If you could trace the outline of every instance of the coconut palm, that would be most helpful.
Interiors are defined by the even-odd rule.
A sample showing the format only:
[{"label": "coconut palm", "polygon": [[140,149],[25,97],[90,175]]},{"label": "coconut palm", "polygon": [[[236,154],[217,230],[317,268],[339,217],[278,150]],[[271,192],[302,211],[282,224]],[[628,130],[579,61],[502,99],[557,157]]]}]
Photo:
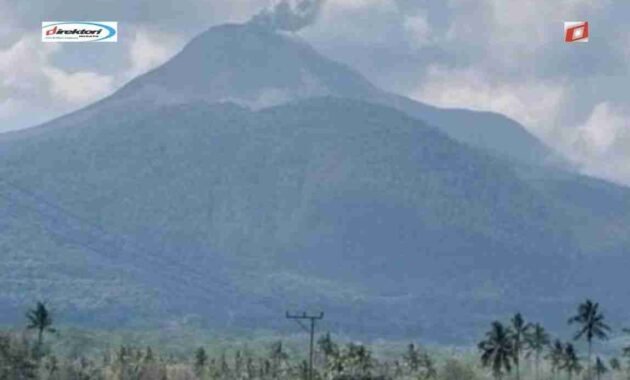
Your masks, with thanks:
[{"label": "coconut palm", "polygon": [[339,358],[340,354],[339,346],[333,340],[329,332],[319,338],[317,342],[318,352],[322,354],[322,359],[321,366],[325,369],[329,369],[333,363],[338,362],[337,358]]},{"label": "coconut palm", "polygon": [[35,308],[28,311],[26,315],[28,322],[27,329],[32,330],[37,330],[37,346],[38,350],[41,349],[43,342],[43,336],[46,332],[50,333],[54,333],[57,331],[52,327],[53,321],[51,314],[43,302],[37,302]]},{"label": "coconut palm", "polygon": [[403,362],[411,373],[415,373],[420,369],[421,359],[421,351],[412,343],[408,345],[407,351],[403,357]]},{"label": "coconut palm", "polygon": [[520,357],[526,342],[527,337],[532,326],[530,323],[526,323],[521,313],[516,313],[511,320],[511,328],[512,332],[511,336],[513,348],[514,362],[516,377],[517,380],[520,380]]},{"label": "coconut palm", "polygon": [[595,367],[594,367],[597,380],[601,380],[601,376],[607,373],[609,370],[605,364],[601,359],[598,355],[595,362]]},{"label": "coconut palm", "polygon": [[370,350],[365,346],[361,344],[351,343],[347,345],[347,353],[346,351],[347,362],[349,363],[350,371],[353,376],[366,377],[370,377],[370,373],[374,364]]},{"label": "coconut palm", "polygon": [[620,360],[616,357],[614,357],[609,360],[609,362],[610,368],[615,371],[617,371],[621,370],[621,364]]},{"label": "coconut palm", "polygon": [[586,301],[578,306],[577,314],[569,319],[568,323],[571,324],[578,323],[580,326],[573,339],[578,340],[584,337],[588,343],[588,361],[587,365],[588,371],[587,377],[592,380],[591,366],[592,346],[593,338],[603,339],[607,339],[610,328],[604,321],[604,316],[599,310],[599,303],[595,303],[588,299]]},{"label": "coconut palm", "polygon": [[204,371],[205,371],[208,360],[208,356],[204,348],[203,347],[199,347],[195,352],[194,365],[194,370],[197,375],[200,379],[203,375]]},{"label": "coconut palm", "polygon": [[539,380],[540,376],[540,357],[545,349],[549,344],[549,335],[545,329],[540,323],[536,323],[536,324],[532,326],[530,333],[525,336],[527,347],[527,357],[530,357],[533,353],[534,357],[534,363],[536,370],[536,380]]},{"label": "coconut palm", "polygon": [[277,341],[272,343],[270,348],[268,357],[270,361],[271,365],[271,372],[273,378],[278,378],[280,375],[280,373],[289,358],[288,354],[285,352],[282,341]]},{"label": "coconut palm", "polygon": [[422,379],[425,380],[433,379],[437,378],[437,370],[434,363],[432,358],[427,352],[423,352],[420,357],[420,363],[422,370]]},{"label": "coconut palm", "polygon": [[491,367],[493,372],[494,377],[498,380],[502,380],[504,372],[511,372],[512,365],[512,361],[514,357],[514,352],[513,341],[511,338],[513,333],[509,327],[505,327],[500,321],[494,321],[490,329],[486,334],[486,339],[477,344],[481,352],[481,362],[484,367]]},{"label": "coconut palm", "polygon": [[550,350],[548,356],[547,354],[547,359],[550,361],[552,374],[552,378],[555,379],[557,374],[558,370],[562,367],[564,359],[564,344],[560,340],[556,339],[552,345],[550,346]]},{"label": "coconut palm", "polygon": [[[609,360],[609,366],[611,370],[615,373],[618,373],[622,371],[622,365],[619,359],[615,357]],[[615,376],[613,373],[613,378],[615,378]]]},{"label": "coconut palm", "polygon": [[[627,346],[622,349],[623,351],[623,356],[630,357],[630,346]],[[630,329],[626,328],[625,327],[622,331],[626,334],[630,335]]]},{"label": "coconut palm", "polygon": [[572,379],[574,374],[578,374],[582,369],[582,367],[578,356],[577,355],[575,348],[571,343],[567,343],[564,349],[563,361],[561,365],[561,368],[567,371],[568,376],[568,380]]}]

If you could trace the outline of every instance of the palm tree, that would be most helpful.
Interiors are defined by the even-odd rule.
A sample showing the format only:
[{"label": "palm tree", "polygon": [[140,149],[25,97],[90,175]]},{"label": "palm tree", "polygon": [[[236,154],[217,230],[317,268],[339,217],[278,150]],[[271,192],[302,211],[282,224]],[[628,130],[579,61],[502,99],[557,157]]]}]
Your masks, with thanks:
[{"label": "palm tree", "polygon": [[549,345],[550,341],[549,335],[541,324],[537,323],[533,326],[531,333],[526,336],[527,345],[529,350],[528,357],[533,351],[535,358],[535,376],[536,380],[539,380],[539,369],[540,357],[544,349]]},{"label": "palm tree", "polygon": [[613,377],[614,379],[615,377],[615,373],[621,372],[622,368],[622,366],[620,361],[618,358],[614,357],[609,360],[609,365],[610,369],[614,372]]},{"label": "palm tree", "polygon": [[269,357],[271,364],[271,368],[272,374],[274,379],[279,377],[283,364],[285,364],[289,357],[287,353],[284,350],[282,341],[275,341],[271,346],[269,352]]},{"label": "palm tree", "polygon": [[521,313],[517,313],[511,320],[511,327],[512,331],[511,338],[513,342],[513,348],[514,362],[516,373],[516,379],[520,380],[520,358],[524,344],[526,343],[526,338],[532,326],[531,324],[525,322],[524,318],[522,317]]},{"label": "palm tree", "polygon": [[195,372],[197,375],[197,377],[202,377],[206,367],[208,360],[208,356],[204,348],[203,347],[199,347],[195,352],[194,367]]},{"label": "palm tree", "polygon": [[349,343],[347,346],[346,357],[351,376],[356,376],[360,378],[369,377],[373,366],[373,362],[372,355],[369,349],[362,344]]},{"label": "palm tree", "polygon": [[595,366],[595,371],[597,378],[597,380],[600,380],[602,375],[603,375],[608,372],[608,369],[604,363],[600,358],[599,355],[596,359]]},{"label": "palm tree", "polygon": [[43,343],[43,335],[45,332],[54,333],[57,331],[52,327],[53,321],[51,314],[43,302],[37,302],[36,307],[32,309],[27,312],[26,316],[29,322],[26,329],[33,330],[37,330],[38,334],[37,345],[38,349],[40,349]]},{"label": "palm tree", "polygon": [[556,339],[553,344],[550,348],[550,352],[547,356],[551,363],[552,377],[555,380],[557,372],[562,366],[564,358],[564,344],[560,340]]},{"label": "palm tree", "polygon": [[424,352],[423,352],[420,359],[421,359],[421,368],[422,366],[424,372],[422,377],[424,380],[437,378],[438,375],[437,370],[434,363],[432,358],[430,357],[428,353]]},{"label": "palm tree", "polygon": [[[623,356],[630,356],[630,346],[627,346],[622,349],[623,351]],[[626,328],[625,328],[621,330],[626,334],[630,335],[630,329]]]},{"label": "palm tree", "polygon": [[420,359],[421,353],[419,349],[412,343],[408,345],[407,351],[403,357],[403,361],[408,369],[409,369],[411,373],[415,373],[419,370],[420,366]]},{"label": "palm tree", "polygon": [[317,342],[317,346],[324,356],[324,362],[327,363],[329,358],[339,353],[339,349],[337,344],[333,340],[329,332],[328,331],[325,335],[321,336]]},{"label": "palm tree", "polygon": [[591,366],[592,346],[593,338],[603,339],[607,339],[607,334],[610,330],[610,327],[604,323],[604,316],[599,310],[599,304],[587,299],[586,301],[578,306],[577,314],[569,319],[568,324],[578,323],[580,325],[580,329],[575,334],[574,339],[577,340],[585,337],[588,343],[588,361],[587,365],[588,371],[588,379],[592,379]]},{"label": "palm tree", "polygon": [[571,343],[567,343],[564,349],[564,355],[562,364],[561,368],[566,370],[568,375],[568,380],[572,379],[573,375],[578,373],[581,371],[582,367],[574,347]]},{"label": "palm tree", "polygon": [[512,365],[512,361],[514,357],[514,351],[513,342],[511,338],[512,332],[510,328],[504,326],[500,321],[493,321],[490,331],[486,332],[486,339],[479,343],[478,347],[481,351],[481,362],[484,367],[492,367],[494,377],[498,380],[502,380],[504,372],[511,372]]}]

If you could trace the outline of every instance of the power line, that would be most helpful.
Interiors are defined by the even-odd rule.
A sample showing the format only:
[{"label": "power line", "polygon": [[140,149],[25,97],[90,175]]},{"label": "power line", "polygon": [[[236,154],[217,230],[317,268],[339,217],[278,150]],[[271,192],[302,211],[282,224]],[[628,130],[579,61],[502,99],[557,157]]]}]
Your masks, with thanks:
[{"label": "power line", "polygon": [[[313,359],[314,341],[314,337],[315,325],[317,320],[322,320],[324,316],[324,312],[321,312],[317,315],[308,315],[305,311],[301,314],[291,314],[287,311],[285,315],[287,319],[291,319],[296,321],[302,328],[310,334],[309,357],[309,365],[308,374],[309,380],[313,380]],[[306,327],[301,321],[304,320],[310,320],[310,326]]]}]

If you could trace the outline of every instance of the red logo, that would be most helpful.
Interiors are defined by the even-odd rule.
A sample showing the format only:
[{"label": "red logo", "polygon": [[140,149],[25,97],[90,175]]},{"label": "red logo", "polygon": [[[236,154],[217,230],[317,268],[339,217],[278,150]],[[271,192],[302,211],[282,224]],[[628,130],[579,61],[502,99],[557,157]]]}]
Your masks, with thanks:
[{"label": "red logo", "polygon": [[589,38],[589,23],[586,21],[576,21],[572,22],[564,22],[565,42],[588,42]]},{"label": "red logo", "polygon": [[47,36],[56,34],[57,30],[57,26],[55,26],[55,27],[46,31],[45,33]]}]

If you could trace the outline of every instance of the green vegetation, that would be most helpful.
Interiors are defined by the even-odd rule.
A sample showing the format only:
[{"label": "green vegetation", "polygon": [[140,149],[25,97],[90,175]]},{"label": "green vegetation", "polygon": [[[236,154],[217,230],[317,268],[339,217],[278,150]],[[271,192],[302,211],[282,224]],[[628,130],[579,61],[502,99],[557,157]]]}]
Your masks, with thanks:
[{"label": "green vegetation", "polygon": [[37,302],[36,307],[28,312],[26,316],[29,322],[27,329],[30,330],[37,330],[37,338],[36,347],[38,351],[42,349],[44,333],[53,333],[56,331],[52,327],[53,321],[49,311],[43,302]]},{"label": "green vegetation", "polygon": [[[46,299],[66,322],[84,328],[157,328],[201,315],[206,329],[278,329],[277,309],[314,306],[324,308],[345,333],[364,338],[417,338],[457,344],[474,340],[487,321],[527,306],[528,310],[542,310],[552,302],[560,311],[571,306],[578,295],[588,293],[607,305],[626,296],[620,286],[630,262],[630,190],[569,174],[522,173],[509,163],[449,139],[424,123],[392,109],[358,101],[330,98],[292,103],[255,112],[229,104],[145,105],[112,118],[89,114],[70,126],[42,128],[35,133],[15,133],[0,141],[0,224],[3,230],[0,239],[0,322],[17,324],[33,300]],[[550,328],[555,317],[547,313],[540,321]],[[424,304],[440,312],[425,313]],[[620,301],[620,314],[630,312]],[[466,120],[460,126],[471,129]]]},{"label": "green vegetation", "polygon": [[479,343],[479,349],[482,351],[481,360],[483,367],[491,367],[493,375],[496,379],[501,380],[505,372],[510,372],[512,368],[512,360],[516,361],[514,355],[517,351],[514,346],[510,329],[505,327],[501,322],[497,321],[492,323],[492,327],[490,331],[486,333],[487,339]]},{"label": "green vegetation", "polygon": [[535,379],[538,380],[540,379],[540,359],[545,349],[550,343],[549,335],[544,328],[540,323],[533,324],[532,333],[526,336],[528,348],[530,349],[527,354],[528,359],[532,354],[534,355],[535,369]]},{"label": "green vegetation", "polygon": [[[585,338],[588,345],[588,355],[582,358],[573,344],[556,339],[552,340],[541,324],[527,322],[522,314],[516,313],[507,324],[496,320],[478,345],[480,360],[461,352],[447,354],[412,343],[395,353],[386,354],[378,344],[372,345],[349,341],[335,340],[330,333],[322,334],[317,341],[314,360],[314,379],[347,380],[389,379],[396,380],[439,380],[526,379],[573,380],[580,376],[579,380],[618,380],[630,378],[630,347],[623,348],[621,354],[625,361],[613,356],[607,360],[599,354],[590,364],[595,336],[604,339],[611,330],[604,322],[604,317],[597,303],[588,300],[578,307],[578,314],[569,320],[569,324],[580,323],[580,329],[574,336],[575,341]],[[64,350],[63,346],[79,338],[76,334],[69,340],[64,340],[65,330],[60,333],[53,327],[55,319],[45,304],[38,302],[34,308],[28,311],[26,329],[21,332],[0,332],[0,380],[30,379],[39,380],[244,380],[293,380],[308,379],[308,367],[304,351],[297,350],[280,339],[262,344],[223,346],[208,344],[177,352],[159,343],[143,346],[141,339],[133,344],[122,344],[93,351],[85,347]],[[93,341],[87,340],[80,343],[85,346],[94,345]],[[46,339],[46,333],[55,333],[52,338]],[[593,371],[583,371],[584,364]]]},{"label": "green vegetation", "polygon": [[[587,370],[583,378],[587,380],[600,380],[608,374],[613,378],[625,370],[618,358],[610,358],[610,369],[599,355],[592,364],[592,355],[594,339],[606,340],[611,329],[604,321],[604,315],[599,309],[599,304],[588,299],[578,306],[577,314],[568,320],[569,325],[578,324],[579,329],[572,338],[577,341],[583,339],[587,342],[588,352],[585,360],[580,357],[575,346],[571,343],[564,343],[558,338],[551,343],[549,335],[539,323],[533,324],[527,323],[519,312],[511,319],[509,328],[499,321],[493,321],[491,328],[486,334],[486,339],[480,342],[478,346],[481,352],[481,363],[483,367],[490,369],[492,374],[496,379],[501,380],[515,369],[515,379],[520,379],[520,367],[522,355],[525,350],[525,358],[534,357],[534,379],[541,379],[541,358],[546,359],[548,370],[545,378],[558,379],[561,372],[565,373],[568,380],[572,379],[583,372],[583,361],[586,362]],[[630,350],[627,346],[621,351],[625,357],[630,359]],[[625,371],[630,379],[630,360]]]},{"label": "green vegetation", "polygon": [[589,379],[592,379],[591,363],[593,339],[608,339],[607,332],[610,332],[610,327],[603,322],[604,316],[599,310],[599,303],[594,303],[590,300],[586,300],[584,303],[579,305],[577,314],[568,320],[570,325],[575,323],[581,325],[578,331],[575,335],[576,340],[584,338],[588,341],[588,375]]}]

